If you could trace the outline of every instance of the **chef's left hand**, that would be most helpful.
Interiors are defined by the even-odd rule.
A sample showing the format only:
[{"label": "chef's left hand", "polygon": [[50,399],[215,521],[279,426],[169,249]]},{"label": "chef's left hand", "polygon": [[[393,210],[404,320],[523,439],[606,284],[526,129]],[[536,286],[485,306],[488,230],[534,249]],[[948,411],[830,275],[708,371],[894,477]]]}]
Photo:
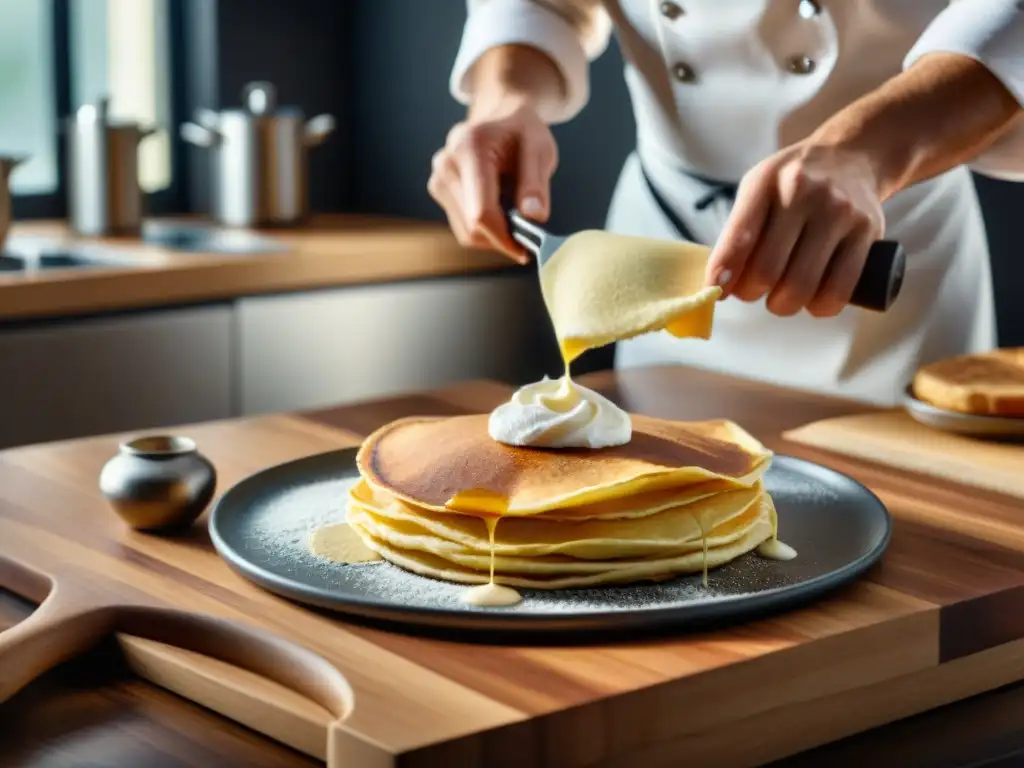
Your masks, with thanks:
[{"label": "chef's left hand", "polygon": [[745,301],[755,301],[767,295],[766,306],[774,315],[791,316],[805,309],[817,318],[837,315],[849,302],[862,271],[870,245],[882,237],[884,222],[874,170],[863,155],[806,141],[787,147],[750,170],[741,181],[732,213],[711,256],[707,274],[708,284],[723,286],[723,297],[731,295]]}]

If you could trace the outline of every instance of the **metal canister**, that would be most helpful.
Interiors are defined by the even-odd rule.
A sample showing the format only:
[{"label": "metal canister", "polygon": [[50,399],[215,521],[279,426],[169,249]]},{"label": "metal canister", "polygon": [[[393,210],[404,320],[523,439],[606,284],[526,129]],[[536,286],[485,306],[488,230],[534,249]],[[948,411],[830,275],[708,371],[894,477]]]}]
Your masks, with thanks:
[{"label": "metal canister", "polygon": [[243,108],[219,111],[197,110],[195,121],[182,124],[180,131],[185,142],[212,149],[212,215],[219,223],[234,227],[279,226],[299,223],[308,213],[308,149],[322,142],[334,130],[334,118],[326,113],[306,120],[303,111],[296,107],[277,107],[275,87],[269,82],[252,82],[242,92]]},{"label": "metal canister", "polygon": [[143,128],[137,123],[126,121],[112,121],[109,117],[108,100],[104,98],[93,104],[83,104],[65,124],[65,136],[67,155],[67,193],[68,213],[72,228],[78,233],[87,236],[116,235],[135,235],[141,231],[143,212],[143,196],[138,175],[138,152],[140,141],[155,132],[156,128]]}]

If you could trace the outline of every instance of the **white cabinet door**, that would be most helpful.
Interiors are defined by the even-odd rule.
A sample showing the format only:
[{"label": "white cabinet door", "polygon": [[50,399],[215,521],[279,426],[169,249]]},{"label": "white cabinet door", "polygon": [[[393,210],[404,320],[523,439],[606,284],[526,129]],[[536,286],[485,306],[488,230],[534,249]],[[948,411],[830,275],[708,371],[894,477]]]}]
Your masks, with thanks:
[{"label": "white cabinet door", "polygon": [[46,323],[38,326],[0,327],[0,447],[125,430],[138,430],[232,416],[232,341],[233,311],[230,304]]},{"label": "white cabinet door", "polygon": [[241,404],[242,414],[321,407],[445,385],[467,379],[488,378],[517,382],[538,378],[543,368],[540,351],[550,336],[535,273],[531,270],[518,273],[424,280],[244,299],[238,303]]}]

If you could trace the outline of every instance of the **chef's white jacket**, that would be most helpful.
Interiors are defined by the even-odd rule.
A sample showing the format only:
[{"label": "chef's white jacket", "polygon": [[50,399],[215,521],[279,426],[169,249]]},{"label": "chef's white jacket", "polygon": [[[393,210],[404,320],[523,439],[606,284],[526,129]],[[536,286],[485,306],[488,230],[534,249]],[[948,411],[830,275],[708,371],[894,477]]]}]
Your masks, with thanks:
[{"label": "chef's white jacket", "polygon": [[[614,31],[621,49],[637,127],[637,145],[623,169],[610,206],[606,227],[621,233],[670,238],[679,236],[654,200],[643,179],[641,168],[695,239],[711,244],[718,238],[732,203],[725,196],[699,211],[694,203],[709,191],[707,179],[735,182],[762,159],[809,134],[845,105],[884,82],[928,52],[955,52],[981,61],[1024,105],[1024,2],[1000,0],[468,0],[469,14],[449,84],[454,97],[468,103],[466,73],[486,50],[504,44],[528,44],[546,53],[562,72],[567,94],[553,122],[569,120],[585,106],[589,92],[588,64],[605,50]],[[712,340],[675,339],[663,331],[618,344],[617,368],[677,362],[799,388],[841,394],[882,404],[893,403],[919,364],[944,356],[995,346],[995,325],[987,241],[977,197],[967,167],[960,167],[899,193],[885,204],[886,238],[901,241],[908,252],[908,270],[900,297],[888,312],[880,314],[850,307],[834,318],[816,319],[805,313],[785,319],[769,314],[762,301],[748,304],[732,298],[718,304]],[[999,178],[1024,181],[1024,122],[1019,121],[1003,138],[970,165],[975,171]]]}]

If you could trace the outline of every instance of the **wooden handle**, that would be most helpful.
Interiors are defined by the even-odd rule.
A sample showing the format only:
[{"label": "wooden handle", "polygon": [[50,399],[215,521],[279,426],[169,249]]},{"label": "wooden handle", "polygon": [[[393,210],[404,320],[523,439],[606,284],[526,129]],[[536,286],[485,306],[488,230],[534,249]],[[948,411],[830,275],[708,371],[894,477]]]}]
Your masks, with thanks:
[{"label": "wooden handle", "polygon": [[[355,758],[368,756],[374,748],[351,735],[343,724],[354,709],[354,696],[348,681],[333,665],[314,653],[262,630],[214,617],[150,607],[123,607],[118,610],[116,630],[125,636],[120,639],[133,669],[147,679],[211,708],[232,719],[325,760],[329,768],[357,765]],[[292,712],[283,711],[284,719],[275,722],[274,717],[283,712],[264,697],[259,682],[250,680],[244,672],[250,672],[297,693],[324,708],[333,719],[326,727],[326,743],[317,748],[304,743],[285,727]],[[154,641],[232,665],[243,672],[221,669],[164,649],[137,642],[136,638]]]},{"label": "wooden handle", "polygon": [[82,582],[54,583],[46,575],[10,559],[0,557],[0,584],[20,595],[33,600],[43,600],[31,617],[0,633],[0,703],[7,700],[39,676],[59,664],[85,652],[109,632],[113,616],[97,604],[95,593],[84,587]]},{"label": "wooden handle", "polygon": [[[106,637],[117,634],[129,663],[141,676],[327,762],[329,768],[364,764],[380,757],[377,747],[354,736],[344,724],[354,707],[353,690],[344,676],[324,658],[266,631],[214,617],[167,609],[145,593],[126,592],[126,587],[39,552],[40,558],[46,560],[46,571],[0,555],[0,586],[40,605],[26,620],[0,633],[0,703],[7,700],[46,671],[85,652]],[[287,728],[298,723],[298,738]],[[266,701],[268,690],[275,695],[273,701]]]},{"label": "wooden handle", "polygon": [[856,286],[850,304],[861,308],[881,312],[887,311],[899,294],[904,279],[906,258],[905,252],[900,243],[892,241],[876,241],[870,248],[861,276]]}]

